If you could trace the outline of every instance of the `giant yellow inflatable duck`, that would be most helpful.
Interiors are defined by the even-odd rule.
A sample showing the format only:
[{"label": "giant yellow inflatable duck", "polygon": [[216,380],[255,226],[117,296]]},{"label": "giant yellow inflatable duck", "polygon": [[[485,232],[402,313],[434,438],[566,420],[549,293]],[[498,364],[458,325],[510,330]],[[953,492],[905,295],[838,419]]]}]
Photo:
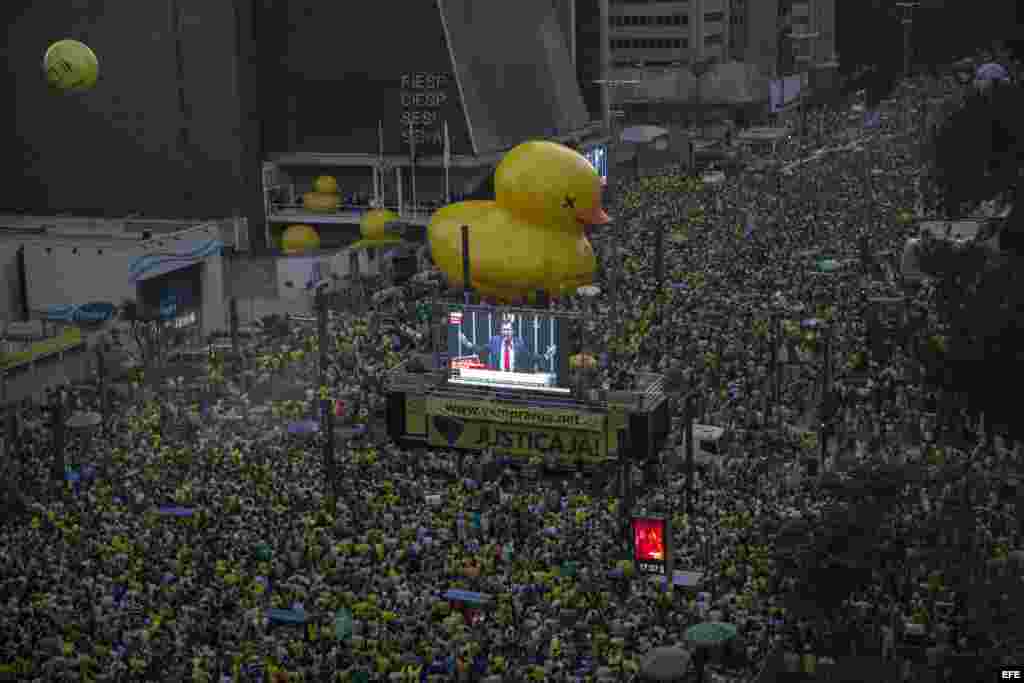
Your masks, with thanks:
[{"label": "giant yellow inflatable duck", "polygon": [[428,230],[432,258],[454,286],[463,286],[461,226],[469,226],[470,277],[473,288],[483,296],[505,302],[521,301],[541,289],[554,296],[572,293],[579,287],[592,282],[596,266],[593,250],[585,234],[586,226],[606,224],[610,219],[601,206],[601,180],[592,165],[581,155],[565,146],[545,141],[531,141],[519,145],[506,154],[495,173],[496,201],[468,201],[447,205],[433,214]]}]

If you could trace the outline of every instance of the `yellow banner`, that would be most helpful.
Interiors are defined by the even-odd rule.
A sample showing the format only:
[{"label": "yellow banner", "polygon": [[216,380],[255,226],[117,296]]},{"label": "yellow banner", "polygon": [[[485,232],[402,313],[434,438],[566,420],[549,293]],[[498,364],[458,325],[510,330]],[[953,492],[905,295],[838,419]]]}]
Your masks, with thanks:
[{"label": "yellow banner", "polygon": [[[480,450],[491,449],[496,453],[524,456],[541,456],[549,455],[580,457],[607,457],[607,448],[604,433],[589,431],[548,429],[517,426],[478,421],[466,422],[455,420],[446,424],[443,417],[431,416],[428,420],[428,443],[433,446]],[[454,438],[453,442],[449,440],[449,434]]]},{"label": "yellow banner", "polygon": [[428,396],[426,410],[428,416],[439,415],[458,419],[490,422],[539,428],[581,430],[596,432],[605,432],[605,415],[569,410],[524,406],[514,406],[467,400],[452,400]]}]

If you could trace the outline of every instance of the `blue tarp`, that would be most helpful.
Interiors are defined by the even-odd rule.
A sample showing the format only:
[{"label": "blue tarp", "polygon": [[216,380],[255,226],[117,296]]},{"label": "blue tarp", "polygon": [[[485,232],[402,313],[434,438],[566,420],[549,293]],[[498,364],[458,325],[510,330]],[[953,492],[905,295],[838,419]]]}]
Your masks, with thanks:
[{"label": "blue tarp", "polygon": [[304,610],[269,608],[266,612],[267,619],[274,623],[285,624],[304,624],[306,621],[306,615]]},{"label": "blue tarp", "polygon": [[294,435],[308,435],[316,433],[319,431],[320,427],[318,422],[311,420],[304,420],[296,422],[290,424],[287,429],[288,433]]},{"label": "blue tarp", "polygon": [[[697,572],[684,572],[676,571],[673,575],[673,586],[693,589],[700,587],[703,583],[703,573]],[[666,577],[663,575],[656,575],[649,577],[650,581],[662,584],[666,583]]]},{"label": "blue tarp", "polygon": [[442,597],[447,600],[467,603],[473,605],[484,605],[492,602],[492,597],[488,594],[457,589],[450,589],[444,593]]},{"label": "blue tarp", "polygon": [[161,506],[157,508],[157,514],[175,516],[192,516],[195,511],[193,508],[178,506]]}]

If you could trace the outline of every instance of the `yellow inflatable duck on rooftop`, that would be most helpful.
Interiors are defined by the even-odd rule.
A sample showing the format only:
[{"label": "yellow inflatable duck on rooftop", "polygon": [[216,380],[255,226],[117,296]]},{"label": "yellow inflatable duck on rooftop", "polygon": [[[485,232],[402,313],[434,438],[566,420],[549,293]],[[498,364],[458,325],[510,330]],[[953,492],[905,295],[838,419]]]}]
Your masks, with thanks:
[{"label": "yellow inflatable duck on rooftop", "polygon": [[584,157],[568,147],[545,141],[531,141],[519,145],[507,153],[495,172],[496,201],[465,201],[443,207],[432,216],[428,231],[432,258],[454,286],[463,286],[463,271],[461,226],[469,226],[470,277],[473,288],[483,296],[502,302],[519,302],[542,289],[552,296],[572,294],[578,287],[592,283],[596,266],[595,256],[585,233],[587,226],[607,224],[610,220],[601,205],[602,182],[595,169]]},{"label": "yellow inflatable duck on rooftop", "polygon": [[362,249],[374,247],[385,247],[403,243],[401,237],[393,232],[391,228],[392,224],[401,220],[400,216],[393,211],[381,208],[375,208],[365,213],[360,224],[361,239],[348,247],[352,249]]}]

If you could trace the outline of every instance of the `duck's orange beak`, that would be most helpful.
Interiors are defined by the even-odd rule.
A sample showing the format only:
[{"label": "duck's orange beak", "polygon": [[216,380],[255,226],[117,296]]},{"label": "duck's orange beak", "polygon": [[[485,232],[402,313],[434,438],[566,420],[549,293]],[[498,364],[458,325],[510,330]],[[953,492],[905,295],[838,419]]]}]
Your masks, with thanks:
[{"label": "duck's orange beak", "polygon": [[605,225],[611,221],[610,217],[603,209],[599,202],[592,209],[584,209],[577,212],[577,221],[583,225]]}]

